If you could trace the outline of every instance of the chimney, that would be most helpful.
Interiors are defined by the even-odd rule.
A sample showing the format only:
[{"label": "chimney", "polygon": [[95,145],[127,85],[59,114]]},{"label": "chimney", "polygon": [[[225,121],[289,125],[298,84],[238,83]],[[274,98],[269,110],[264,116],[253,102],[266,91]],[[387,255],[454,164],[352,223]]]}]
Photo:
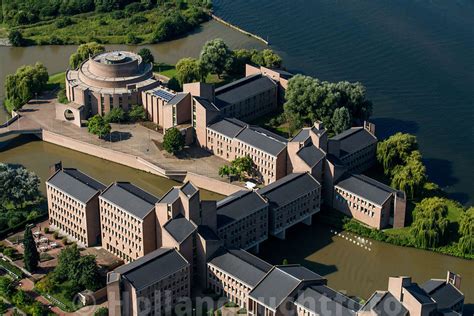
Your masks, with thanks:
[{"label": "chimney", "polygon": [[375,124],[372,123],[368,121],[364,121],[364,128],[370,133],[374,136],[375,136]]},{"label": "chimney", "polygon": [[455,287],[459,290],[460,290],[461,284],[461,276],[450,271],[447,271],[447,278],[446,282],[453,285]]},{"label": "chimney", "polygon": [[319,121],[315,121],[314,123],[314,127],[318,129],[319,130],[325,129],[324,128],[323,122]]},{"label": "chimney", "polygon": [[411,277],[402,276],[400,277],[389,277],[388,291],[398,300],[401,302],[403,301],[402,295],[404,286],[405,287],[411,285]]},{"label": "chimney", "polygon": [[49,167],[49,171],[51,176],[57,172],[57,171],[62,170],[62,161],[60,161],[54,164]]}]

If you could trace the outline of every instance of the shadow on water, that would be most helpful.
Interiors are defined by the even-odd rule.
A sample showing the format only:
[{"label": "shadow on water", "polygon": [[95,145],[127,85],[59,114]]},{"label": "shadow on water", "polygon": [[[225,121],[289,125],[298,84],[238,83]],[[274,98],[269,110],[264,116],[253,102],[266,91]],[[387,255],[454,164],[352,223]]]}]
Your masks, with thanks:
[{"label": "shadow on water", "polygon": [[474,304],[465,304],[463,310],[463,315],[466,316],[470,316],[474,315]]},{"label": "shadow on water", "polygon": [[314,226],[307,226],[303,224],[299,224],[287,230],[286,235],[286,240],[281,240],[275,237],[271,237],[261,245],[260,250],[259,257],[273,264],[282,264],[286,258],[289,264],[298,263],[323,276],[339,271],[335,265],[328,265],[308,260],[301,261],[301,258],[305,258],[311,255],[317,251],[324,248],[332,242],[332,235],[328,229],[321,227],[321,231],[315,231]]},{"label": "shadow on water", "polygon": [[[436,183],[443,189],[452,186],[458,183],[459,179],[453,175],[453,162],[445,159],[431,158],[422,159],[427,169],[427,174],[429,174],[429,181]],[[452,192],[448,193],[448,197],[456,200],[463,204],[467,203],[469,200],[469,194],[462,192]]]},{"label": "shadow on water", "polygon": [[418,132],[419,126],[417,122],[392,118],[383,117],[379,118],[376,118],[369,120],[376,125],[376,134],[379,139],[383,139],[388,137],[398,132],[414,134]]}]

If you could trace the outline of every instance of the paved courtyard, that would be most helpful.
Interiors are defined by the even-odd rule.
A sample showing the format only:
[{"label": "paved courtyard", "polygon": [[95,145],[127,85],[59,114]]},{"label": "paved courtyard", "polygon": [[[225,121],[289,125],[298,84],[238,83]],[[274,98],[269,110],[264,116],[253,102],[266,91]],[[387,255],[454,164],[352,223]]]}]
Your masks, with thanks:
[{"label": "paved courtyard", "polygon": [[218,176],[218,168],[228,162],[199,148],[194,147],[186,148],[183,153],[179,158],[173,156],[158,148],[155,142],[161,143],[163,138],[162,134],[138,124],[112,124],[112,132],[104,139],[100,139],[96,136],[89,133],[86,127],[79,128],[68,122],[56,120],[55,115],[55,104],[57,100],[46,96],[37,100],[32,100],[24,106],[21,112],[21,118],[10,126],[9,129],[23,129],[26,125],[30,128],[41,128],[78,140],[125,153],[140,157],[164,169],[171,170],[179,170],[192,172],[216,179],[227,181]]}]

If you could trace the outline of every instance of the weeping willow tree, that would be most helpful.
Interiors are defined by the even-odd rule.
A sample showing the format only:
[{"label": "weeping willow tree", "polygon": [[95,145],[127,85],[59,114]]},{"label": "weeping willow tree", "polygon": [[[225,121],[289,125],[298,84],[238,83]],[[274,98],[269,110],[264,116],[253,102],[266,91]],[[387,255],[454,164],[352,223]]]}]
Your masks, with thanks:
[{"label": "weeping willow tree", "polygon": [[19,109],[27,102],[34,97],[36,93],[40,93],[45,88],[49,78],[46,67],[40,63],[36,63],[34,66],[28,65],[18,68],[16,72],[7,76],[5,82],[5,91],[6,95],[5,102],[6,109],[10,112]]},{"label": "weeping willow tree", "polygon": [[406,164],[402,166],[396,166],[393,171],[393,175],[391,183],[391,186],[399,190],[404,190],[409,198],[413,199],[416,194],[421,191],[427,179],[426,172],[426,168],[423,164],[421,159],[421,155],[419,151],[413,151],[406,161]]},{"label": "weeping willow tree", "polygon": [[377,150],[377,160],[382,164],[384,171],[385,175],[391,175],[396,167],[406,164],[407,160],[410,156],[412,152],[418,149],[418,145],[416,137],[414,135],[401,133],[396,133],[396,134],[383,141],[378,143]]},{"label": "weeping willow tree", "polygon": [[448,221],[447,217],[448,211],[448,206],[445,199],[434,197],[432,198],[424,198],[415,208],[413,214],[414,220],[410,229],[415,245],[422,248],[434,248],[439,246],[443,240],[448,226]]},{"label": "weeping willow tree", "polygon": [[460,238],[458,243],[459,249],[462,253],[467,254],[474,254],[474,207],[471,207],[463,213],[460,218],[459,225],[459,230]]}]

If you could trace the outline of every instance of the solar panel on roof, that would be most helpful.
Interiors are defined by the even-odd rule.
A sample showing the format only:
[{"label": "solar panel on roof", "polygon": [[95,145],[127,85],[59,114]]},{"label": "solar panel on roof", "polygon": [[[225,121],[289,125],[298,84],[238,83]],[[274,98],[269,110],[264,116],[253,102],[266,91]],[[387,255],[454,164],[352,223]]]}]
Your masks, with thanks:
[{"label": "solar panel on roof", "polygon": [[154,95],[163,99],[168,102],[169,101],[174,97],[174,94],[171,93],[161,89],[153,92]]}]

